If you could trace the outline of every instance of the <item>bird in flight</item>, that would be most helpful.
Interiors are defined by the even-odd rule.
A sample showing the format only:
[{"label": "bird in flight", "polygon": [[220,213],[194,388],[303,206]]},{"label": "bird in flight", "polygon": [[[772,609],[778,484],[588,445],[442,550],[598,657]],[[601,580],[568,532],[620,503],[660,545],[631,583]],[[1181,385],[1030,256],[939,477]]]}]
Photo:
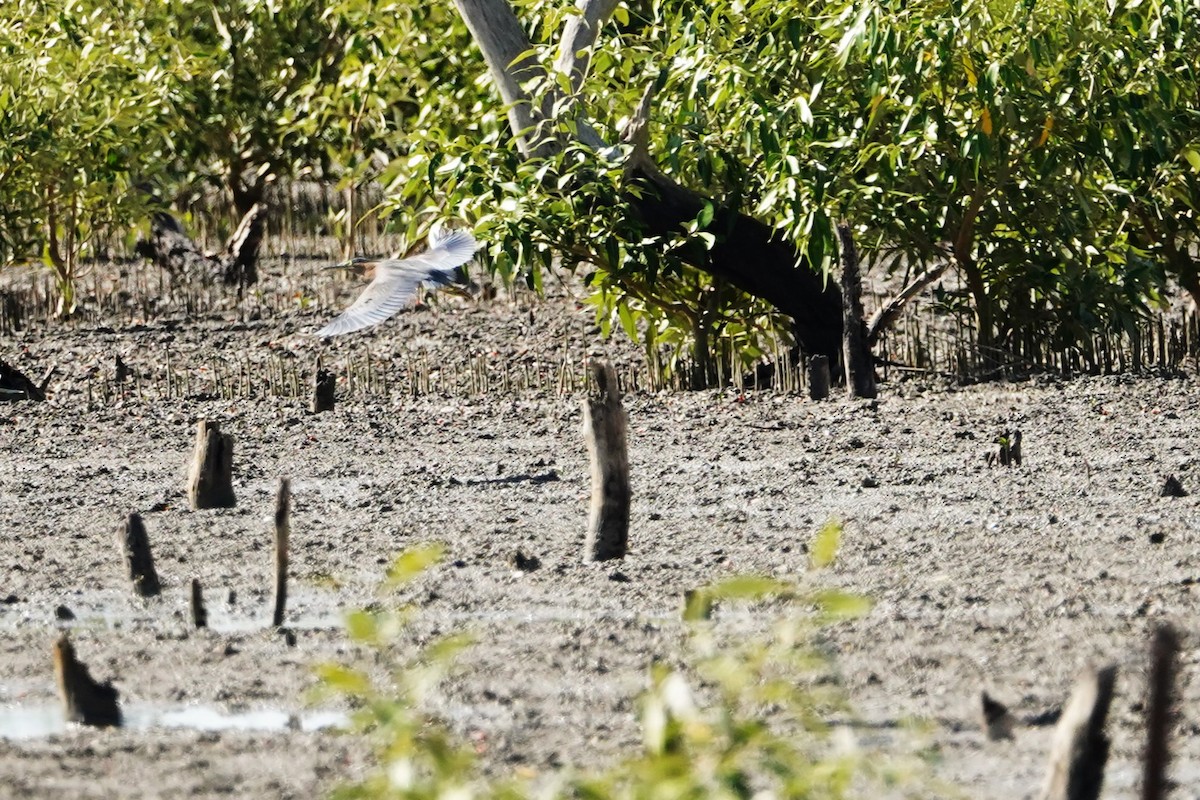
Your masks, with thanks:
[{"label": "bird in flight", "polygon": [[412,300],[421,284],[426,282],[438,285],[447,285],[459,279],[461,266],[471,260],[479,246],[470,231],[460,229],[442,233],[431,233],[428,239],[429,248],[423,253],[401,259],[384,259],[376,260],[356,258],[332,268],[363,268],[374,272],[373,280],[352,305],[340,315],[316,332],[317,337],[329,337],[353,332],[381,323],[394,315]]}]

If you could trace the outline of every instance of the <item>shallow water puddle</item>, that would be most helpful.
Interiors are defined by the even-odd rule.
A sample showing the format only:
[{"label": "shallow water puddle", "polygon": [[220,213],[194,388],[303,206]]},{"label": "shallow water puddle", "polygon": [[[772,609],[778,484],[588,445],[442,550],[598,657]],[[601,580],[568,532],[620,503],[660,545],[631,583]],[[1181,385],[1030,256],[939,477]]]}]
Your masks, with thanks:
[{"label": "shallow water puddle", "polygon": [[[345,727],[349,716],[341,711],[318,711],[291,713],[278,709],[258,709],[244,712],[226,713],[213,706],[190,706],[169,710],[135,707],[123,710],[124,720],[123,728],[133,730],[166,729],[184,729],[210,732],[233,731],[309,731]],[[51,704],[0,707],[0,738],[14,740],[43,738],[83,728],[67,722],[62,706]]]}]

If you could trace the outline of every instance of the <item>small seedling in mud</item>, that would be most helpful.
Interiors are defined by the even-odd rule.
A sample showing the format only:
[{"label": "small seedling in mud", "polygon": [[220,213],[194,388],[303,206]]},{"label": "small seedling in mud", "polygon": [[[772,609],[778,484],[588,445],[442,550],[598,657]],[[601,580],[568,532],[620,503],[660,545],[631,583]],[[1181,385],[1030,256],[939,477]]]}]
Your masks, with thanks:
[{"label": "small seedling in mud", "polygon": [[1021,449],[1022,439],[1022,432],[1018,430],[1010,432],[1003,432],[992,441],[1000,446],[998,452],[989,452],[985,459],[989,467],[997,463],[1003,466],[1020,466],[1022,462],[1022,453]]},{"label": "small seedling in mud", "polygon": [[[327,665],[320,668],[322,695],[340,697],[352,705],[354,732],[371,740],[378,762],[366,778],[335,793],[336,798],[501,797],[511,800],[536,797],[616,798],[773,796],[839,798],[869,796],[930,797],[946,794],[926,777],[919,759],[877,754],[861,747],[845,747],[826,720],[832,715],[846,717],[848,705],[835,679],[828,655],[816,643],[821,627],[866,613],[871,605],[865,598],[761,576],[739,576],[690,593],[682,630],[685,664],[676,668],[661,661],[650,668],[651,687],[640,700],[643,748],[608,769],[563,770],[540,777],[536,786],[522,775],[507,781],[485,776],[474,753],[423,712],[421,706],[470,639],[461,634],[444,637],[415,652],[405,632],[413,613],[411,608],[352,613],[347,620],[348,636],[361,647],[361,666]],[[441,558],[441,547],[428,547],[404,553],[393,565],[385,585],[392,588],[405,584]],[[810,547],[813,570],[830,565],[835,557],[842,526],[834,523],[823,528]],[[753,609],[751,635],[731,629],[731,621],[744,625],[740,607]],[[373,679],[370,667],[391,664],[389,681]]]}]

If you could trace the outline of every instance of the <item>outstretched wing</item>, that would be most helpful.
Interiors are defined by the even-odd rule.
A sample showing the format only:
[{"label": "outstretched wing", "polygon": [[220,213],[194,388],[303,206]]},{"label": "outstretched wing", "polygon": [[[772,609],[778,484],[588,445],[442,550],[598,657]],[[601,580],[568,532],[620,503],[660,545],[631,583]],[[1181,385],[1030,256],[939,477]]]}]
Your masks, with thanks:
[{"label": "outstretched wing", "polygon": [[470,260],[478,246],[472,234],[465,230],[456,230],[439,237],[430,236],[430,249],[423,253],[403,260],[379,262],[376,271],[376,277],[349,308],[314,335],[328,337],[357,331],[383,322],[411,302],[421,284],[427,281],[442,284],[452,282],[456,268]]},{"label": "outstretched wing", "polygon": [[429,268],[431,278],[439,281],[453,278],[456,269],[470,260],[479,246],[471,232],[465,229],[459,229],[446,232],[441,230],[430,234],[428,240],[429,248],[426,252],[406,259],[404,263],[420,264]]}]

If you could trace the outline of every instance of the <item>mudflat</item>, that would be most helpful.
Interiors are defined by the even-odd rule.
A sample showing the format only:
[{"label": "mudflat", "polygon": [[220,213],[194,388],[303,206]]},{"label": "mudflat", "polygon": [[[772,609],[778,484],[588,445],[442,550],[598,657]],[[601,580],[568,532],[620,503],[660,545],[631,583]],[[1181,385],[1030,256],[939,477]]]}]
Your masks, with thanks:
[{"label": "mudflat", "polygon": [[[583,355],[600,349],[631,371],[640,357],[632,345],[601,341],[591,311],[564,290],[545,298],[439,299],[361,336],[326,342],[307,336],[333,309],[319,304],[246,317],[242,311],[42,327],[5,336],[2,356],[34,377],[57,363],[47,403],[0,403],[0,795],[16,797],[313,797],[363,775],[371,763],[364,741],[336,729],[345,708],[311,698],[316,664],[370,658],[345,635],[341,618],[350,609],[406,602],[419,609],[408,635],[415,646],[441,634],[466,630],[476,639],[428,709],[470,743],[493,775],[609,764],[638,747],[637,701],[653,659],[681,659],[687,640],[680,614],[684,592],[736,574],[755,573],[863,594],[875,603],[868,615],[818,633],[852,708],[837,719],[865,748],[927,752],[933,775],[971,798],[1033,797],[1044,774],[1054,714],[1088,665],[1119,664],[1106,798],[1134,798],[1139,785],[1149,640],[1155,625],[1170,621],[1184,632],[1172,776],[1182,788],[1200,785],[1195,649],[1187,634],[1200,627],[1200,513],[1195,496],[1161,496],[1167,475],[1200,492],[1200,398],[1192,376],[1116,376],[952,386],[914,379],[882,383],[879,401],[812,400],[771,391],[631,392],[626,396],[633,495],[629,557],[588,565],[581,560],[590,486],[581,423]],[[115,680],[129,725],[108,731],[65,725],[58,710],[50,648],[64,629],[96,678]],[[235,509],[189,511],[184,486],[198,418],[215,420],[234,437]],[[273,496],[283,477],[292,481],[290,643],[271,626]],[[144,518],[164,592],[157,599],[134,596],[116,536],[134,510]],[[444,560],[397,595],[381,594],[378,585],[396,554],[427,541],[445,544]],[[1017,720],[1014,741],[988,742],[977,723],[982,690],[1008,705]],[[310,414],[307,394],[317,356],[340,373],[338,406],[330,413]],[[844,523],[841,553],[832,568],[810,571],[807,543],[830,518]],[[1023,432],[1021,466],[988,465],[999,433]],[[204,586],[211,627],[195,631],[187,607],[193,578]],[[266,390],[279,363],[293,363],[301,397]],[[755,635],[762,620],[733,614],[728,623]],[[374,365],[366,380],[347,375],[366,358]],[[122,382],[113,373],[118,354],[130,373]]]}]

